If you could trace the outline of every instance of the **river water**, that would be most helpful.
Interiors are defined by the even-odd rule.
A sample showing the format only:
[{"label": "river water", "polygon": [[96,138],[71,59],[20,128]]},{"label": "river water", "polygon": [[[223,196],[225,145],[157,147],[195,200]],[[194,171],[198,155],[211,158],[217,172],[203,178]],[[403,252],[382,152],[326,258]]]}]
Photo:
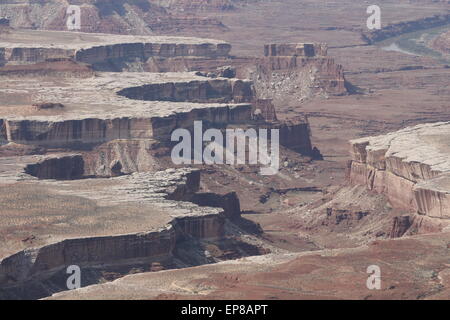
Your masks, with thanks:
[{"label": "river water", "polygon": [[419,56],[427,56],[432,57],[445,64],[450,62],[450,56],[446,56],[431,47],[430,45],[435,38],[444,32],[450,30],[450,25],[440,27],[422,30],[405,34],[394,38],[388,39],[377,44],[382,50],[399,52],[405,54]]}]

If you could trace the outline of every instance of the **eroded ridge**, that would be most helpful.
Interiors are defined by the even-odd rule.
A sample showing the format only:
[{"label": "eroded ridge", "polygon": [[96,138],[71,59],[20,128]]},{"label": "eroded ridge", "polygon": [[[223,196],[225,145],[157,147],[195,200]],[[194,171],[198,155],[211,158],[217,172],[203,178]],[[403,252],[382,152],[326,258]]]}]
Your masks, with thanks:
[{"label": "eroded ridge", "polygon": [[366,185],[369,189],[386,194],[393,205],[404,209],[417,211],[418,213],[437,218],[450,218],[450,125],[447,121],[410,127],[386,135],[364,138],[351,141],[351,150],[352,158],[350,172],[350,178],[353,183]]},{"label": "eroded ridge", "polygon": [[253,78],[258,95],[262,98],[270,98],[279,103],[285,103],[286,99],[293,98],[298,103],[315,96],[342,95],[347,93],[346,82],[342,65],[337,64],[333,58],[328,55],[328,46],[324,43],[285,43],[283,44],[269,44],[264,46],[264,57],[258,59],[255,74]]},{"label": "eroded ridge", "polygon": [[[67,289],[63,287],[46,288],[45,281],[57,282],[54,277],[71,265],[77,265],[88,270],[94,268],[106,269],[111,265],[121,266],[134,265],[147,261],[162,261],[170,259],[177,245],[185,238],[204,239],[224,237],[225,220],[230,208],[239,208],[239,200],[235,197],[226,196],[222,200],[236,203],[222,203],[228,208],[212,207],[201,207],[189,201],[195,200],[200,181],[200,171],[193,169],[170,169],[159,172],[136,173],[130,175],[107,179],[90,179],[66,181],[28,179],[23,175],[18,176],[18,182],[0,186],[4,191],[1,197],[2,206],[0,223],[0,237],[5,245],[0,250],[0,295],[5,298],[46,296],[51,292]],[[216,207],[218,201],[221,196],[217,195],[211,205]],[[27,288],[32,291],[25,294]],[[233,214],[240,215],[240,211]]]},{"label": "eroded ridge", "polygon": [[133,36],[63,32],[59,31],[11,30],[3,34],[0,43],[0,60],[5,64],[29,64],[43,62],[53,59],[72,59],[78,62],[90,64],[99,69],[114,68],[120,71],[126,62],[137,61],[144,63],[154,59],[158,59],[186,57],[196,57],[209,58],[228,57],[231,47],[228,43],[216,40],[182,37],[152,36]]}]

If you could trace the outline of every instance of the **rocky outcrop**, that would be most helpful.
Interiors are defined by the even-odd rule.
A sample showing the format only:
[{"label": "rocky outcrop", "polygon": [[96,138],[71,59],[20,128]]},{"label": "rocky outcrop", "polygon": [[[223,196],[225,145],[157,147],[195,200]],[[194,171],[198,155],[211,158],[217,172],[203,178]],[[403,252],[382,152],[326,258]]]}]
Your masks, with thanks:
[{"label": "rocky outcrop", "polygon": [[174,228],[170,228],[157,232],[153,232],[131,235],[77,239],[65,240],[61,242],[36,249],[25,250],[2,260],[0,270],[0,286],[10,286],[24,281],[32,277],[36,277],[43,273],[56,272],[59,268],[72,265],[103,264],[112,263],[132,259],[154,257],[169,255],[175,246],[175,233]]},{"label": "rocky outcrop", "polygon": [[[425,299],[446,299],[450,293],[448,264],[450,233],[444,232],[439,234],[404,238],[393,241],[376,241],[358,248],[343,248],[255,257],[185,270],[160,273],[148,273],[129,276],[114,282],[61,293],[50,298],[57,300],[115,299],[119,300],[134,299],[150,300],[157,299],[196,299],[200,297],[206,299],[263,299],[269,296],[278,299],[351,299],[410,300]],[[382,275],[381,290],[373,290],[368,295],[366,283],[368,277],[366,269],[375,263],[382,265]],[[173,286],[173,282],[182,285],[183,291]],[[173,318],[178,314],[178,310],[173,310]],[[282,278],[283,285],[279,286]]]},{"label": "rocky outcrop", "polygon": [[277,117],[276,110],[272,100],[270,99],[258,99],[253,103],[254,109],[253,114],[256,120],[262,120],[270,122],[278,121]]},{"label": "rocky outcrop", "polygon": [[9,27],[10,25],[10,20],[6,18],[0,18],[0,28],[3,27]]},{"label": "rocky outcrop", "polygon": [[389,238],[399,238],[405,236],[409,236],[423,234],[438,233],[442,232],[450,225],[448,220],[431,218],[423,215],[414,214],[412,215],[405,215],[394,217],[391,231],[389,234]]},{"label": "rocky outcrop", "polygon": [[138,87],[125,88],[117,93],[130,99],[134,99],[148,101],[162,101],[185,102],[206,103],[210,102],[217,103],[228,103],[232,102],[236,103],[251,102],[253,98],[252,83],[249,81],[234,79],[213,79],[205,81],[195,81],[180,83],[170,83],[150,84]]},{"label": "rocky outcrop", "polygon": [[1,118],[0,129],[5,141],[21,144],[31,144],[52,147],[81,147],[101,144],[114,140],[151,139],[163,142],[170,142],[171,133],[178,128],[192,128],[194,121],[203,121],[215,126],[248,122],[252,120],[252,104],[239,102],[253,101],[253,91],[250,81],[234,79],[200,77],[192,73],[149,74],[145,73],[107,73],[84,79],[65,79],[67,86],[61,88],[59,83],[49,84],[45,87],[38,86],[31,80],[21,82],[22,87],[31,96],[38,96],[45,102],[62,103],[66,108],[59,108],[34,110],[25,117],[17,116],[12,108],[10,115]]},{"label": "rocky outcrop", "polygon": [[166,142],[170,141],[170,134],[177,128],[192,128],[194,120],[203,121],[218,125],[229,123],[239,123],[251,119],[251,105],[244,105],[240,107],[218,107],[205,110],[200,109],[167,117],[139,118],[120,117],[112,119],[99,119],[91,118],[79,120],[48,120],[19,120],[5,119],[1,130],[5,132],[5,141],[21,144],[32,144],[53,147],[71,146],[75,148],[78,146],[99,144],[114,140],[127,139],[154,139]]},{"label": "rocky outcrop", "polygon": [[219,208],[223,208],[225,216],[229,219],[235,219],[241,217],[241,212],[239,199],[235,191],[227,194],[223,195],[212,193],[197,193],[192,195],[189,200],[201,206],[207,206]]},{"label": "rocky outcrop", "polygon": [[[33,287],[33,283],[43,283],[71,265],[76,265],[88,270],[95,268],[106,268],[111,265],[124,266],[153,261],[163,261],[170,258],[179,244],[186,240],[220,238],[225,234],[225,219],[239,217],[240,211],[239,200],[235,193],[222,196],[211,194],[197,194],[200,183],[200,171],[187,169],[170,170],[137,174],[108,179],[97,179],[90,181],[101,188],[94,191],[91,186],[83,190],[83,185],[73,181],[65,181],[64,185],[74,189],[70,193],[86,198],[85,201],[94,200],[120,206],[128,202],[141,206],[144,210],[143,204],[151,204],[152,212],[142,211],[141,214],[167,214],[170,222],[159,227],[142,225],[141,232],[124,234],[102,231],[95,231],[96,225],[90,224],[89,230],[80,230],[80,237],[73,236],[61,241],[47,240],[51,243],[37,247],[33,246],[0,260],[0,297],[8,298],[17,293],[21,286]],[[44,172],[43,167],[49,162],[41,161],[35,166],[35,172]],[[24,297],[42,294],[43,286],[36,292],[22,293]],[[61,182],[47,181],[46,188],[53,186],[57,189]],[[49,161],[70,161],[68,157],[60,157]],[[32,238],[41,237],[37,225]],[[51,230],[41,232],[49,233],[48,239],[52,238]],[[50,288],[49,291],[65,289]]]},{"label": "rocky outcrop", "polygon": [[394,221],[392,229],[390,235],[391,238],[399,238],[403,236],[411,227],[413,223],[412,220],[413,220],[411,216],[399,216],[394,218]]},{"label": "rocky outcrop", "polygon": [[310,129],[309,122],[305,119],[298,118],[298,119],[282,123],[279,126],[275,125],[275,128],[279,128],[280,140],[281,145],[295,151],[299,153],[307,156],[311,156],[312,154],[311,133]]},{"label": "rocky outcrop", "polygon": [[215,44],[208,43],[190,44],[180,44],[167,42],[169,43],[123,43],[112,45],[98,46],[86,49],[81,49],[75,53],[75,60],[81,62],[91,64],[95,68],[103,70],[116,69],[120,70],[125,62],[130,61],[139,61],[145,64],[148,60],[163,59],[167,59],[181,57],[202,57],[207,59],[212,58],[227,57],[231,49],[230,45],[225,43]]},{"label": "rocky outcrop", "polygon": [[433,41],[432,46],[439,51],[445,54],[450,54],[450,31],[449,31],[440,35]]},{"label": "rocky outcrop", "polygon": [[351,141],[351,153],[352,159],[350,167],[350,181],[355,184],[366,185],[369,189],[386,195],[392,204],[396,207],[417,212],[424,215],[437,218],[450,218],[449,202],[450,184],[449,179],[450,167],[448,146],[445,142],[450,135],[450,123],[435,123],[406,128],[402,130],[382,136],[365,138]]},{"label": "rocky outcrop", "polygon": [[306,57],[323,56],[327,56],[328,48],[326,44],[320,43],[301,43],[297,44],[269,44],[264,46],[264,57],[273,57],[277,56],[288,57],[299,56]]},{"label": "rocky outcrop", "polygon": [[11,47],[5,47],[4,50],[4,55],[5,59],[8,63],[15,64],[29,64],[40,63],[56,59],[73,58],[75,52],[71,49],[50,48],[28,47],[17,48]]}]

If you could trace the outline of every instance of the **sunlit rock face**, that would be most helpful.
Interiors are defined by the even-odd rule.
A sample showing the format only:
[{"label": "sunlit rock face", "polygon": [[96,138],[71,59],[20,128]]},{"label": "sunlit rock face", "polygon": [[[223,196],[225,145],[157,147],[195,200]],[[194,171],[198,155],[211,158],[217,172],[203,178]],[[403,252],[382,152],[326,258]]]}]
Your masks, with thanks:
[{"label": "sunlit rock face", "polygon": [[277,104],[282,103],[288,99],[294,99],[300,102],[315,96],[341,95],[348,93],[345,84],[344,72],[342,66],[335,63],[333,58],[327,56],[328,49],[326,44],[320,43],[299,43],[297,44],[273,44],[265,45],[264,50],[264,57],[258,60],[257,66],[253,78],[258,97],[273,99]]}]

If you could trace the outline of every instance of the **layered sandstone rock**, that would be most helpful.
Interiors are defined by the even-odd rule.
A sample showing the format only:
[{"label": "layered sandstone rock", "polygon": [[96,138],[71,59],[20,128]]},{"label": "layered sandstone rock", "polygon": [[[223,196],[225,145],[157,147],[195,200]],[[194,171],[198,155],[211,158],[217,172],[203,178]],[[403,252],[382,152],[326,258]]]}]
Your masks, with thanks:
[{"label": "layered sandstone rock", "polygon": [[[172,73],[158,74],[136,73],[103,73],[93,77],[80,80],[67,78],[52,82],[47,82],[45,87],[32,80],[21,80],[6,78],[10,85],[25,92],[21,97],[44,101],[52,101],[63,104],[64,108],[45,110],[34,109],[22,117],[14,105],[5,113],[0,115],[1,139],[5,142],[51,146],[55,147],[99,144],[114,140],[127,139],[153,139],[168,142],[172,131],[178,128],[191,128],[194,121],[204,121],[214,125],[245,123],[252,119],[252,107],[250,103],[240,103],[254,99],[250,81],[220,78],[214,79],[198,76],[193,73]],[[16,95],[6,88],[0,90],[5,93],[5,100],[14,99]]]},{"label": "layered sandstone rock", "polygon": [[327,56],[327,46],[324,44],[276,44],[266,45],[264,49],[264,58],[259,59],[257,63],[256,71],[253,76],[256,92],[259,98],[273,99],[277,103],[282,103],[288,99],[294,99],[299,101],[319,95],[340,95],[346,93],[345,80],[342,66],[335,64],[334,59]]},{"label": "layered sandstone rock", "polygon": [[449,181],[450,165],[449,159],[450,149],[448,142],[450,135],[450,123],[435,123],[406,128],[396,132],[381,136],[365,138],[351,141],[351,153],[352,159],[350,170],[350,179],[352,183],[366,185],[371,190],[386,194],[393,205],[406,210],[412,210],[424,215],[439,218],[450,218],[449,201],[450,185]]},{"label": "layered sandstone rock", "polygon": [[6,18],[0,18],[0,27],[9,27],[10,25],[10,20]]},{"label": "layered sandstone rock", "polygon": [[294,56],[312,57],[317,56],[327,56],[328,49],[326,44],[320,43],[300,43],[298,44],[273,44],[265,45],[264,50],[264,56],[266,57],[285,56],[283,57]]},{"label": "layered sandstone rock", "polygon": [[128,98],[147,101],[162,101],[185,102],[208,103],[208,102],[221,103],[225,103],[234,102],[239,103],[250,102],[253,98],[253,92],[251,86],[252,82],[236,79],[212,79],[204,81],[195,81],[180,83],[167,83],[151,84],[138,87],[132,87],[121,90],[117,93]]}]

